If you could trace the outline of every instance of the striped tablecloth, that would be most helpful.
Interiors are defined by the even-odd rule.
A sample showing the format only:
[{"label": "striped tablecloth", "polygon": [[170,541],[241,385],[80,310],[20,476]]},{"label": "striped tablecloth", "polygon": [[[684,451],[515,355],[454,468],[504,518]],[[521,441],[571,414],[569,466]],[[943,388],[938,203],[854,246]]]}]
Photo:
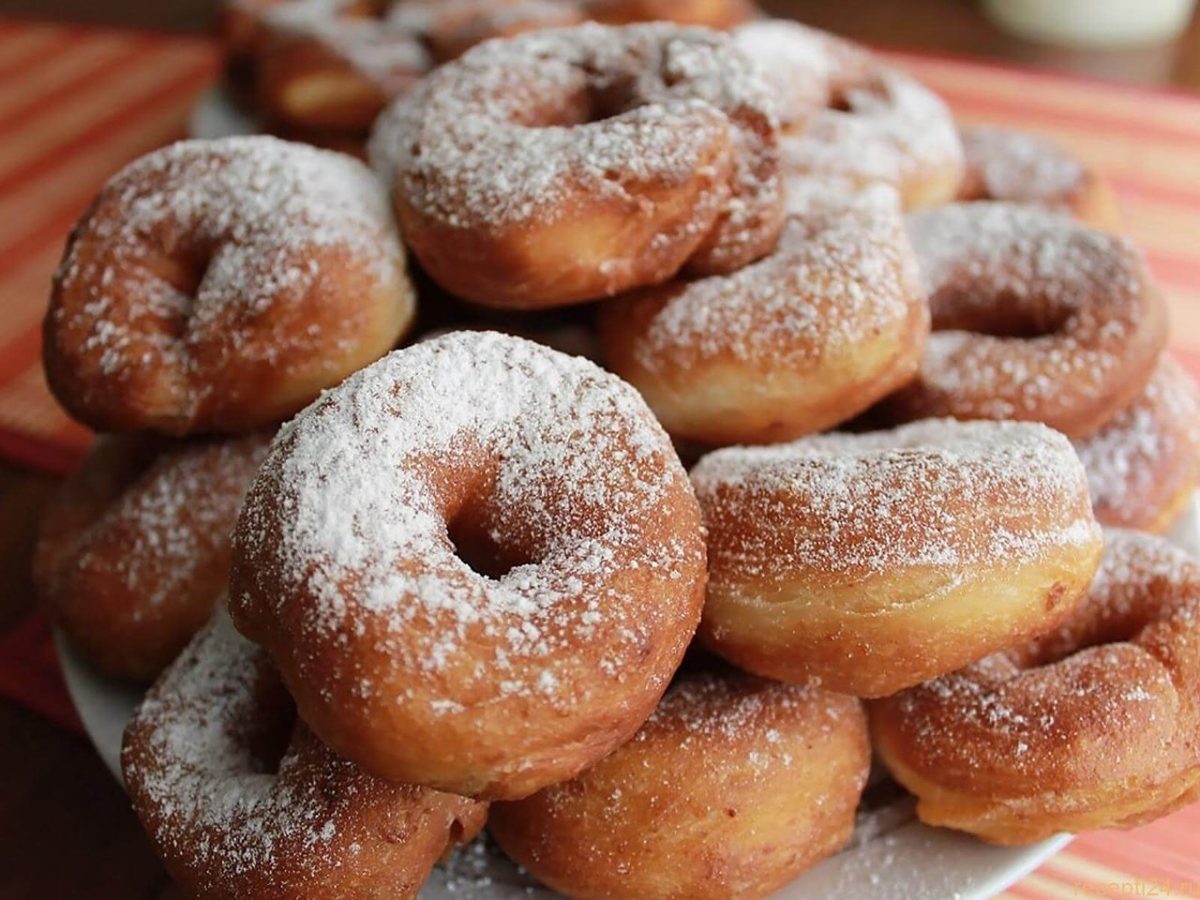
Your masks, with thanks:
[{"label": "striped tablecloth", "polygon": [[[0,20],[0,455],[56,472],[72,466],[89,437],[54,406],[42,380],[39,364],[39,330],[50,278],[68,230],[101,183],[125,161],[184,134],[187,115],[198,94],[212,82],[219,66],[213,47],[204,40]],[[1175,354],[1200,377],[1200,99],[947,59],[896,55],[895,59],[943,94],[964,122],[987,122],[1023,127],[1049,135],[1102,168],[1116,185],[1127,230],[1143,247],[1171,302]],[[1102,832],[1082,837],[1003,896],[1028,898],[1101,897],[1200,897],[1200,809],[1199,805],[1132,832]]]}]

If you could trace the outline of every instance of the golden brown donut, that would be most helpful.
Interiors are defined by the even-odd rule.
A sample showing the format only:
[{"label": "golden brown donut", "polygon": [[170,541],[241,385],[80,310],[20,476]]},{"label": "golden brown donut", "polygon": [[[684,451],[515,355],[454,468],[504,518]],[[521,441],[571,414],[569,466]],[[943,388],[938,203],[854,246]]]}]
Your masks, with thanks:
[{"label": "golden brown donut", "polygon": [[387,4],[374,0],[300,0],[271,7],[264,12],[257,88],[259,110],[266,118],[293,127],[342,131],[364,136],[386,103],[405,92],[433,66],[433,60],[419,37],[411,31],[392,22],[386,15]]},{"label": "golden brown donut", "polygon": [[582,0],[582,5],[589,17],[598,21],[616,25],[655,21],[669,21],[681,24],[707,27],[717,29],[728,29],[754,18],[759,13],[757,5],[753,0]]},{"label": "golden brown donut", "polygon": [[849,192],[875,182],[889,184],[899,190],[904,208],[910,210],[940,205],[954,199],[963,175],[963,150],[950,110],[938,96],[900,70],[886,66],[866,49],[822,31],[785,20],[762,20],[741,26],[734,33],[738,45],[757,62],[779,106],[781,130],[781,165],[786,178],[815,178],[823,182],[838,182]]},{"label": "golden brown donut", "polygon": [[918,377],[886,402],[880,413],[894,421],[940,416],[1040,421],[1076,439],[1095,434],[1144,390],[1168,336],[1165,304],[1137,249],[1129,241],[1090,229],[1066,217],[1018,204],[978,202],[955,204],[909,217],[909,230],[930,300],[933,328]]},{"label": "golden brown donut", "polygon": [[492,38],[511,37],[529,31],[552,27],[564,27],[579,24],[587,19],[581,4],[575,0],[407,0],[396,5],[388,16],[391,21],[422,37],[437,60],[444,61],[456,58],[476,44]]},{"label": "golden brown donut", "polygon": [[232,90],[236,99],[240,101],[247,101],[253,99],[253,88],[257,81],[259,62],[262,56],[267,33],[264,23],[264,16],[271,9],[297,0],[223,0],[218,7],[216,19],[216,31],[219,42],[224,52],[226,83]]},{"label": "golden brown donut", "polygon": [[173,659],[211,615],[216,602],[227,591],[231,534],[243,496],[266,453],[270,436],[261,434],[238,438],[173,445],[137,437],[100,437],[81,467],[62,486],[43,511],[34,558],[34,578],[40,603],[53,622],[67,633],[95,668],[109,675],[148,683]]},{"label": "golden brown donut", "polygon": [[44,327],[44,360],[48,382],[59,402],[77,419],[101,431],[147,430],[176,435],[204,432],[236,432],[276,423],[393,346],[412,320],[414,301],[402,249],[379,185],[362,163],[342,155],[260,136],[181,142],[141,157],[110,180],[74,229],[55,279]]},{"label": "golden brown donut", "polygon": [[414,898],[437,860],[447,848],[469,840],[484,824],[486,804],[424,788],[385,782],[336,757],[295,719],[293,706],[265,652],[238,635],[224,614],[219,614],[152,688],[126,728],[121,767],[135,811],[169,873],[192,896],[246,900],[253,898]]},{"label": "golden brown donut", "polygon": [[1160,538],[1133,532],[1107,531],[1105,556],[1088,596],[1059,629],[1019,649],[996,654],[962,670],[870,705],[875,747],[894,776],[918,797],[917,813],[926,823],[967,831],[997,844],[1027,844],[1061,832],[1137,825],[1159,817],[1200,798],[1200,569],[1195,560]]},{"label": "golden brown donut", "polygon": [[707,30],[660,24],[618,27],[588,24],[487,42],[433,73],[380,117],[370,143],[372,161],[389,180],[404,239],[430,275],[451,292],[485,305],[530,308],[563,305],[662,282],[686,267],[695,274],[729,272],[771,251],[782,227],[783,205],[778,181],[774,116],[764,85],[729,38]]},{"label": "golden brown donut", "polygon": [[1053,142],[1036,135],[1015,130],[986,126],[972,126],[959,129],[967,165],[957,198],[964,201],[990,200],[1026,203],[1069,214],[1093,228],[1112,231],[1118,227],[1119,216],[1111,187],[1099,174]]},{"label": "golden brown donut", "polygon": [[697,503],[668,438],[634,389],[585,360],[497,333],[459,331],[395,352],[329,392],[282,430],[243,506],[235,533],[230,608],[238,628],[270,650],[298,704],[300,715],[328,745],[378,776],[486,798],[518,798],[578,773],[628,739],[652,710],[677,666],[698,622],[705,581],[704,542]]},{"label": "golden brown donut", "polygon": [[598,321],[607,366],[637,387],[673,437],[715,445],[780,441],[821,430],[855,416],[915,375],[929,328],[929,315],[894,190],[879,185],[858,196],[823,197],[790,216],[777,246],[769,256],[732,274],[667,283],[602,304]]},{"label": "golden brown donut", "polygon": [[1167,531],[1180,515],[1196,487],[1200,471],[1200,396],[1195,381],[1174,361],[1164,355],[1143,393],[1092,437],[1074,442],[1087,473],[1097,520],[1105,525],[1157,532]]},{"label": "golden brown donut", "polygon": [[1101,536],[1090,509],[1085,473],[1068,440],[1044,426],[1028,423],[931,420],[885,432],[819,435],[778,446],[728,448],[703,457],[691,474],[708,530],[710,580],[699,637],[708,648],[754,674],[797,682],[814,680],[828,689],[865,697],[885,696],[1055,627],[1085,591],[1101,553]]},{"label": "golden brown donut", "polygon": [[740,674],[719,675],[700,673],[679,678],[635,738],[572,781],[549,787],[525,800],[493,805],[488,829],[506,854],[556,891],[574,898],[763,898],[842,846],[850,835],[870,762],[865,716],[858,700],[814,688],[766,681]]}]

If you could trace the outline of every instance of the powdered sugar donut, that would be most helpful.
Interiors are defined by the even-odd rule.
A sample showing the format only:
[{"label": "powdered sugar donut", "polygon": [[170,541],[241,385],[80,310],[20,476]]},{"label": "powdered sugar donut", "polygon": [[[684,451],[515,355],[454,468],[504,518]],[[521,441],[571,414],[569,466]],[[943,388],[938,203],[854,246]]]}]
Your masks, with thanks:
[{"label": "powdered sugar donut", "polygon": [[668,279],[686,266],[695,273],[732,271],[770,252],[784,218],[777,171],[775,120],[764,84],[728,38],[706,30],[659,24],[619,28],[588,24],[485,43],[438,70],[381,117],[371,141],[371,158],[393,183],[393,198],[406,242],[433,278],[454,293],[487,305],[533,308],[597,298]]},{"label": "powdered sugar donut", "polygon": [[1132,532],[1108,531],[1104,558],[1087,598],[1057,630],[1021,648],[994,655],[959,671],[871,705],[875,747],[894,776],[918,797],[918,816],[930,824],[968,831],[996,844],[1026,844],[1060,833],[1143,824],[1200,798],[1200,569],[1195,560],[1162,539]]},{"label": "powdered sugar donut", "polygon": [[207,431],[238,431],[276,422],[309,403],[318,393],[393,347],[412,319],[414,302],[403,254],[381,190],[364,165],[348,157],[266,137],[242,137],[210,141],[184,141],[140,158],[108,182],[72,234],[55,281],[45,325],[44,358],[48,382],[60,402],[74,417],[99,430],[150,430],[177,435]]},{"label": "powdered sugar donut", "polygon": [[261,112],[269,119],[291,127],[334,130],[364,135],[386,103],[408,90],[434,63],[420,36],[392,21],[386,14],[386,4],[373,0],[295,0],[267,7],[262,13],[261,55],[258,70],[257,98]]},{"label": "powdered sugar donut", "polygon": [[883,64],[863,48],[822,31],[784,20],[766,20],[745,24],[734,32],[739,46],[758,63],[779,104],[782,133],[781,154],[784,176],[842,181],[848,190],[883,181],[898,190],[906,210],[940,205],[954,198],[963,174],[963,150],[953,118],[942,100],[909,76]]},{"label": "powdered sugar donut", "polygon": [[930,300],[933,328],[918,377],[886,402],[884,415],[901,420],[937,415],[1041,421],[1077,439],[1091,436],[1145,389],[1167,337],[1166,307],[1136,248],[1126,240],[1087,228],[1067,218],[1019,204],[981,202],[956,204],[909,217],[909,229]]},{"label": "powdered sugar donut", "polygon": [[241,500],[267,450],[269,436],[261,434],[232,439],[174,445],[142,438],[101,437],[79,470],[64,483],[42,514],[34,560],[34,579],[41,606],[98,670],[111,676],[149,682],[174,658],[209,617],[227,588],[231,535]]},{"label": "powdered sugar donut", "polygon": [[517,798],[577,773],[629,738],[650,712],[682,657],[699,617],[706,571],[700,515],[687,478],[664,432],[634,390],[590,363],[520,339],[492,333],[456,332],[394,353],[328,393],[282,431],[245,502],[236,533],[230,607],[239,629],[269,649],[297,702],[301,716],[333,748],[379,776],[490,798]]},{"label": "powdered sugar donut", "polygon": [[1041,633],[1059,623],[1086,589],[1101,551],[1100,531],[1092,516],[1084,471],[1068,440],[1042,425],[939,420],[916,423],[888,432],[818,435],[780,446],[720,450],[703,458],[691,474],[708,528],[710,583],[699,636],[709,648],[750,672],[787,681],[817,680],[828,689],[860,696],[884,696]]},{"label": "powdered sugar donut", "polygon": [[486,805],[424,788],[387,783],[336,757],[295,720],[294,709],[265,652],[239,636],[223,613],[205,629],[148,693],[126,729],[122,758],[123,776],[136,812],[171,876],[192,896],[241,898],[414,897],[436,861],[449,846],[469,840],[484,824]]},{"label": "powdered sugar donut", "polygon": [[579,24],[587,19],[581,3],[574,0],[409,0],[393,7],[389,15],[391,21],[421,36],[438,60],[445,61],[456,58],[476,44],[492,38],[511,37],[527,31]]},{"label": "powdered sugar donut", "polygon": [[805,686],[787,685],[731,673],[697,673],[679,678],[635,738],[572,781],[552,786],[525,800],[494,805],[489,829],[502,849],[531,873],[567,897],[699,898],[764,897],[846,843],[871,761],[865,719],[859,700]]},{"label": "powdered sugar donut", "polygon": [[958,194],[960,201],[991,200],[1025,203],[1072,215],[1089,226],[1104,230],[1115,230],[1119,218],[1111,188],[1101,176],[1053,142],[1035,135],[1014,130],[984,126],[960,128],[966,163],[965,175]]},{"label": "powdered sugar donut", "polygon": [[1200,472],[1200,394],[1193,379],[1174,361],[1164,355],[1143,393],[1092,437],[1076,442],[1076,448],[1087,472],[1096,517],[1102,524],[1155,532],[1165,531],[1176,521],[1194,491]]},{"label": "powdered sugar donut", "polygon": [[767,257],[732,274],[688,281],[675,281],[612,301],[600,307],[599,324],[604,357],[611,369],[638,387],[672,436],[712,444],[776,442],[823,429],[854,416],[910,379],[918,367],[929,326],[928,312],[894,192],[880,185],[859,197],[829,196],[790,216],[776,249]]}]

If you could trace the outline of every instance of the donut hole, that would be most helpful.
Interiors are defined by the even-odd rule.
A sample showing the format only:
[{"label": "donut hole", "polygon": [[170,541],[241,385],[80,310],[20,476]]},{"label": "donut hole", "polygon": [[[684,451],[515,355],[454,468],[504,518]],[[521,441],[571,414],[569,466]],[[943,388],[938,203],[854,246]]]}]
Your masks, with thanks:
[{"label": "donut hole", "polygon": [[850,113],[854,111],[854,106],[851,97],[851,89],[844,87],[839,87],[833,90],[827,103],[826,108],[831,111],[843,113]]},{"label": "donut hole", "polygon": [[1044,298],[1020,296],[1015,293],[1002,292],[984,302],[976,293],[969,296],[942,294],[931,299],[932,327],[935,331],[954,330],[999,338],[1030,339],[1051,335],[1063,330],[1074,311],[1070,306]]},{"label": "donut hole", "polygon": [[829,95],[825,106],[828,111],[847,114],[853,114],[879,103],[887,103],[888,95],[887,85],[879,78],[864,74],[831,84],[829,90]]},{"label": "donut hole", "polygon": [[281,686],[272,685],[269,699],[258,705],[259,715],[247,718],[241,725],[243,732],[237,736],[237,743],[245,748],[251,771],[260,775],[278,775],[283,760],[293,741],[294,733],[300,724],[294,703]]},{"label": "donut hole", "polygon": [[195,306],[195,301],[212,261],[212,253],[208,248],[190,247],[180,249],[171,254],[158,257],[150,262],[147,266],[154,278],[165,284],[173,302],[169,304],[170,313],[162,316],[163,330],[176,338],[182,337]]},{"label": "donut hole", "polygon": [[488,527],[482,516],[468,504],[449,520],[447,527],[448,536],[459,559],[477,574],[492,580],[499,580],[519,566],[537,562],[525,549],[504,540],[497,529]]}]

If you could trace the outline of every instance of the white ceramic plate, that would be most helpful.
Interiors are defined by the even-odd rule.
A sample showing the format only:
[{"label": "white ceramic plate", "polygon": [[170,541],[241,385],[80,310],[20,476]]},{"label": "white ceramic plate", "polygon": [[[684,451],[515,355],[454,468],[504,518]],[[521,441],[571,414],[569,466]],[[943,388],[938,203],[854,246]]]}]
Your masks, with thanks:
[{"label": "white ceramic plate", "polygon": [[[862,815],[849,847],[804,874],[777,895],[788,900],[833,896],[843,900],[892,900],[898,896],[914,900],[981,900],[999,893],[1063,847],[1071,838],[1066,834],[1028,847],[1004,848],[991,846],[959,833],[926,827],[913,819],[911,798],[895,797]],[[61,635],[55,636],[67,685],[87,732],[107,766],[120,778],[119,753],[124,724],[139,700],[141,691],[96,675]],[[450,898],[482,898],[553,897],[495,853],[476,845],[445,869],[438,869],[421,895],[426,900]],[[1198,494],[1168,537],[1181,546],[1200,556],[1200,498]]]}]

